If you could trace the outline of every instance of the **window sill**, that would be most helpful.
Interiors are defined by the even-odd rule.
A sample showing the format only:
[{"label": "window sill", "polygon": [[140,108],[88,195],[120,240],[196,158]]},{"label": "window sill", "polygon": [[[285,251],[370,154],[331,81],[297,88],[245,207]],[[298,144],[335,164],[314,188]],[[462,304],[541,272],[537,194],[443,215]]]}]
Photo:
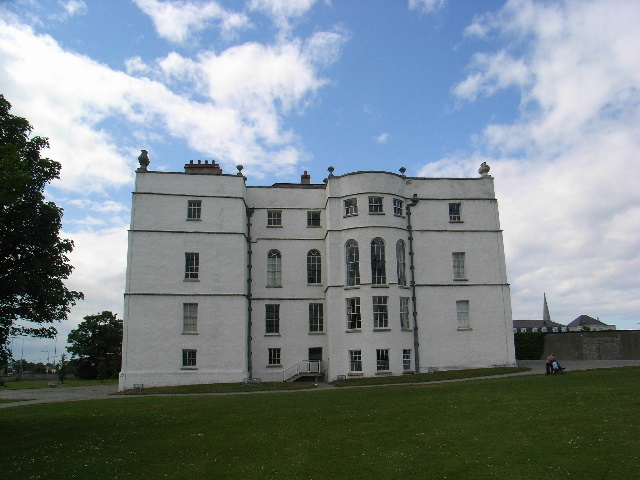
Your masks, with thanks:
[{"label": "window sill", "polygon": [[320,225],[307,225],[307,228],[322,228],[322,226]]},{"label": "window sill", "polygon": [[398,288],[405,289],[409,290],[411,287],[407,285],[398,285]]},{"label": "window sill", "polygon": [[347,375],[351,377],[362,376],[363,376],[363,372],[349,372]]},{"label": "window sill", "polygon": [[325,332],[323,331],[321,332],[309,332],[308,335],[325,335]]},{"label": "window sill", "polygon": [[404,218],[402,219],[406,218],[405,215],[399,214],[394,214],[394,216],[400,218]]},{"label": "window sill", "polygon": [[387,284],[372,284],[371,287],[374,288],[389,288],[389,285]]},{"label": "window sill", "polygon": [[281,364],[269,364],[265,367],[268,368],[281,368],[284,366]]},{"label": "window sill", "polygon": [[370,216],[371,215],[385,215],[385,212],[368,212]]},{"label": "window sill", "polygon": [[401,328],[401,331],[406,332],[413,332],[413,329],[409,328]]},{"label": "window sill", "polygon": [[457,331],[470,331],[473,329],[470,327],[459,327],[458,326]]},{"label": "window sill", "polygon": [[401,373],[403,373],[403,375],[411,375],[415,374],[415,371],[411,370],[405,370]]},{"label": "window sill", "polygon": [[265,227],[270,228],[283,228],[283,226],[281,225],[268,225]]},{"label": "window sill", "polygon": [[454,278],[453,281],[457,281],[466,282],[469,280],[466,278]]},{"label": "window sill", "polygon": [[352,214],[347,214],[343,215],[343,218],[354,217],[359,215],[356,213]]},{"label": "window sill", "polygon": [[279,333],[265,333],[264,336],[267,337],[279,337],[282,335]]},{"label": "window sill", "polygon": [[391,331],[391,328],[385,327],[382,327],[378,328],[374,328],[373,331],[376,332],[380,332]]},{"label": "window sill", "polygon": [[199,282],[201,281],[197,278],[184,278],[183,281],[186,282]]},{"label": "window sill", "polygon": [[198,332],[182,332],[182,335],[198,335]]},{"label": "window sill", "polygon": [[360,285],[354,285],[350,286],[344,286],[344,289],[347,290],[360,289]]},{"label": "window sill", "polygon": [[344,332],[347,333],[357,333],[363,331],[360,329],[348,329]]},{"label": "window sill", "polygon": [[198,367],[188,367],[184,366],[180,368],[182,369],[180,370],[186,370],[184,371],[193,370],[198,370]]},{"label": "window sill", "polygon": [[186,221],[202,221],[202,219],[200,218],[187,218]]},{"label": "window sill", "polygon": [[322,286],[322,283],[307,283],[307,286]]},{"label": "window sill", "polygon": [[283,286],[281,285],[266,285],[266,288],[283,288]]},{"label": "window sill", "polygon": [[464,223],[464,221],[460,220],[450,220],[449,223]]},{"label": "window sill", "polygon": [[392,375],[392,372],[387,370],[388,371],[376,371],[375,375],[382,375],[380,376]]}]

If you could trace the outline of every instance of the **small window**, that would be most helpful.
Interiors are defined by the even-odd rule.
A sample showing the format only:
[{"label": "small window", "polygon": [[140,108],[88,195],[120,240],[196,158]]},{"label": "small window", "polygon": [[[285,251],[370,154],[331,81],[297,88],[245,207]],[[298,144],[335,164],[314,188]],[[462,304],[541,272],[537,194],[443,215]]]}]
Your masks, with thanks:
[{"label": "small window", "polygon": [[188,200],[188,204],[187,217],[188,220],[197,220],[201,219],[201,204],[202,204],[201,200]]},{"label": "small window", "polygon": [[282,286],[281,256],[280,251],[273,249],[268,252],[267,275],[267,287],[278,287]]},{"label": "small window", "polygon": [[319,211],[307,211],[307,227],[320,227],[321,225],[321,212]]},{"label": "small window", "polygon": [[265,323],[265,330],[266,334],[279,334],[280,332],[279,328],[280,324],[279,311],[279,304],[266,304]]},{"label": "small window", "polygon": [[462,280],[466,279],[465,264],[465,252],[457,252],[452,254],[453,264],[453,269],[454,279],[458,280]]},{"label": "small window", "polygon": [[359,297],[346,298],[347,322],[347,330],[356,330],[361,329],[361,322],[360,301]]},{"label": "small window", "polygon": [[345,216],[351,216],[356,215],[358,214],[357,199],[358,198],[352,198],[344,200]]},{"label": "small window", "polygon": [[410,329],[409,314],[409,297],[400,297],[400,323],[401,329]]},{"label": "small window", "polygon": [[309,303],[309,332],[315,333],[319,333],[324,331],[323,324],[323,304],[319,303]]},{"label": "small window", "polygon": [[359,248],[357,242],[352,239],[347,241],[345,245],[346,261],[346,270],[347,276],[346,280],[347,286],[353,286],[360,285],[359,258]]},{"label": "small window", "polygon": [[362,372],[362,359],[361,350],[349,350],[350,372]]},{"label": "small window", "polygon": [[322,282],[321,277],[321,255],[319,251],[314,249],[309,251],[307,255],[307,284],[319,284]]},{"label": "small window", "polygon": [[389,349],[377,349],[376,352],[377,360],[376,371],[390,371],[389,353]]},{"label": "small window", "polygon": [[268,210],[267,213],[267,226],[270,227],[281,227],[282,225],[282,211],[280,210]]},{"label": "small window", "polygon": [[185,279],[190,280],[199,279],[199,253],[185,253]]},{"label": "small window", "polygon": [[458,329],[470,329],[469,312],[469,300],[464,300],[456,302],[457,320]]},{"label": "small window", "polygon": [[281,365],[281,349],[279,348],[269,348],[268,351],[268,365]]},{"label": "small window", "polygon": [[383,197],[380,197],[377,196],[373,197],[369,197],[369,213],[383,213]]},{"label": "small window", "polygon": [[452,222],[461,222],[461,204],[459,203],[450,203],[449,206],[449,221]]},{"label": "small window", "polygon": [[182,349],[182,367],[197,367],[197,350],[193,349]]},{"label": "small window", "polygon": [[394,198],[393,201],[393,211],[395,216],[402,216],[403,214],[403,201],[399,199]]},{"label": "small window", "polygon": [[402,360],[403,364],[403,371],[410,371],[411,369],[411,349],[403,349],[403,356]]},{"label": "small window", "polygon": [[388,317],[388,312],[387,303],[388,297],[378,296],[373,296],[373,312],[374,328],[379,329],[384,329],[389,328]]},{"label": "small window", "polygon": [[198,303],[183,303],[183,333],[197,333]]}]

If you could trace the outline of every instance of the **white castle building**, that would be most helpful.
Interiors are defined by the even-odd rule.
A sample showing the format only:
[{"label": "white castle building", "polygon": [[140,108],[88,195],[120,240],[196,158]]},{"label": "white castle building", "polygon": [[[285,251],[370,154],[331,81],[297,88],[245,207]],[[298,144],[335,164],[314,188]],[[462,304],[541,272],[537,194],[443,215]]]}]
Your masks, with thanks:
[{"label": "white castle building", "polygon": [[389,172],[367,171],[334,176],[332,167],[325,183],[313,184],[305,171],[299,184],[279,183],[272,186],[248,186],[239,166],[238,174],[223,174],[217,163],[187,163],[184,173],[147,171],[148,160],[143,150],[133,195],[125,298],[123,352],[120,391],[137,385],[152,386],[225,382],[292,380],[305,373],[321,375],[328,380],[358,376],[398,375],[429,371],[515,364],[510,296],[496,199],[488,165],[482,164],[479,178],[417,178]]}]

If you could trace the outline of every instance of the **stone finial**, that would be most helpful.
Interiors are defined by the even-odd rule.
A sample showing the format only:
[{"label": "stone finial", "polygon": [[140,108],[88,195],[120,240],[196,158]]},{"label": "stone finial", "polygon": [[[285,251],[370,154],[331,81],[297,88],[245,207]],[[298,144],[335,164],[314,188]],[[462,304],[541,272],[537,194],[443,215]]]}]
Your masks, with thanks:
[{"label": "stone finial", "polygon": [[399,170],[400,172],[402,177],[405,177],[406,168],[405,167],[401,167]]},{"label": "stone finial", "polygon": [[149,170],[147,168],[150,163],[147,150],[141,150],[141,154],[139,155],[138,160],[140,164],[140,167],[135,171],[138,172],[145,172]]},{"label": "stone finial", "polygon": [[243,165],[237,165],[236,167],[238,171],[237,176],[243,176],[242,172],[243,168]]},{"label": "stone finial", "polygon": [[330,177],[334,177],[333,170],[334,172],[334,168],[335,167],[331,166],[329,168],[328,166],[329,176]]},{"label": "stone finial", "polygon": [[484,176],[489,176],[490,167],[489,166],[486,162],[482,162],[482,163],[479,169],[478,168],[478,172],[481,176],[486,177]]}]

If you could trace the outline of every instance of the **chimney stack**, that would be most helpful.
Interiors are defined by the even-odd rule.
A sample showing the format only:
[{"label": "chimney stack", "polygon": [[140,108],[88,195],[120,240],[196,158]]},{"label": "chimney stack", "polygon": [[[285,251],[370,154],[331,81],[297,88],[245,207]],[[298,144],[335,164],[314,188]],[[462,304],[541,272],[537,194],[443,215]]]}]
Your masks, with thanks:
[{"label": "chimney stack", "polygon": [[308,171],[304,171],[304,174],[301,175],[301,184],[310,184],[311,182],[311,176],[306,172]]}]

